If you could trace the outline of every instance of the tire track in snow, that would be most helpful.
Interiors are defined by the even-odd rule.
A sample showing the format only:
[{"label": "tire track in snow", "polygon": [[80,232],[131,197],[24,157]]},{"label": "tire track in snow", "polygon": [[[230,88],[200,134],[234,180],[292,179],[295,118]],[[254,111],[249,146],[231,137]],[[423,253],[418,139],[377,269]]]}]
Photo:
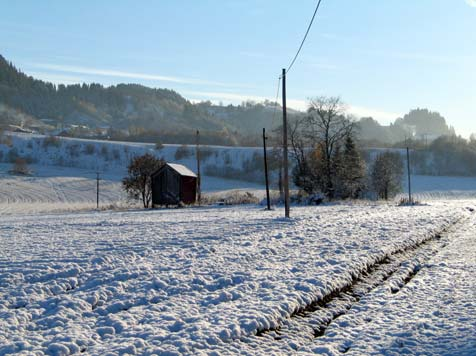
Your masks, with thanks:
[{"label": "tire track in snow", "polygon": [[[335,289],[328,294],[297,310],[283,323],[276,328],[257,331],[257,337],[279,342],[284,339],[291,340],[295,338],[304,338],[311,342],[315,338],[323,336],[331,323],[341,316],[345,314],[367,294],[388,281],[392,276],[396,276],[396,280],[392,281],[393,285],[390,286],[392,293],[396,293],[414,278],[420,269],[421,264],[437,253],[442,247],[446,246],[446,242],[442,240],[442,236],[447,234],[449,230],[462,223],[463,218],[459,218],[447,225],[440,231],[429,236],[418,243],[401,248],[380,257],[372,264],[355,274],[351,283]],[[340,351],[344,353],[349,350],[344,348]]]}]

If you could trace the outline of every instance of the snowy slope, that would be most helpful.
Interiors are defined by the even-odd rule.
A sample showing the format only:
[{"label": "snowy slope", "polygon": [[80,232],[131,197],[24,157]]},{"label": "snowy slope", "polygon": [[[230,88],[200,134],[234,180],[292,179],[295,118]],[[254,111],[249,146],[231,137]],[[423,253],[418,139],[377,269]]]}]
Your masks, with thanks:
[{"label": "snowy slope", "polygon": [[363,270],[392,252],[419,242],[469,213],[464,208],[468,202],[453,201],[415,207],[400,207],[370,204],[296,208],[292,220],[282,220],[282,210],[267,212],[257,208],[199,208],[186,210],[171,210],[4,217],[0,222],[0,355],[11,353],[63,355],[81,352],[94,355],[145,354],[203,354],[212,352],[256,354],[285,353],[293,346],[284,343],[266,344],[258,338],[249,338],[258,331],[277,327],[295,311],[349,283]]},{"label": "snowy slope", "polygon": [[[17,176],[8,174],[9,165],[0,164],[0,214],[73,211],[96,208],[96,175],[91,171],[71,168],[38,166],[31,166],[35,173],[33,176]],[[106,176],[100,180],[100,201],[102,207],[107,207],[113,204],[117,205],[125,201],[126,197],[121,188],[121,183]]]},{"label": "snowy slope", "polygon": [[339,350],[345,349],[348,355],[399,355],[403,354],[416,355],[476,355],[476,239],[476,219],[474,215],[462,228],[447,234],[442,246],[432,258],[417,266],[418,273],[402,288],[396,292],[387,284],[382,286],[363,298],[357,307],[352,309],[329,328],[325,336],[301,351],[340,354]]},{"label": "snowy slope", "polygon": [[[46,136],[33,134],[11,133],[4,134],[12,138],[10,145],[0,143],[0,161],[7,163],[10,151],[14,150],[17,155],[28,159],[39,165],[73,167],[123,176],[130,161],[133,157],[149,153],[170,162],[181,163],[196,172],[196,165],[195,146],[165,145],[160,149],[156,149],[154,144],[128,142],[107,141],[57,137],[58,141],[45,145]],[[248,161],[252,161],[255,154],[262,155],[262,148],[211,146],[201,146],[202,173],[206,171],[209,166],[227,167],[231,169],[242,169],[244,164]],[[187,154],[181,158],[175,159],[178,148],[185,148]]]},{"label": "snowy slope", "polygon": [[[75,168],[52,166],[31,165],[30,168],[35,172],[30,176],[17,176],[9,174],[10,165],[0,163],[0,214],[23,214],[90,210],[96,208],[96,173],[90,170]],[[139,202],[131,202],[123,191],[121,183],[122,175],[111,173],[101,173],[100,178],[100,192],[99,196],[100,204],[100,209],[131,208],[141,207]],[[221,195],[222,191],[243,190],[251,192],[260,198],[264,194],[262,185],[250,182],[226,179],[216,177],[202,176],[202,190],[205,195],[214,194]]]}]

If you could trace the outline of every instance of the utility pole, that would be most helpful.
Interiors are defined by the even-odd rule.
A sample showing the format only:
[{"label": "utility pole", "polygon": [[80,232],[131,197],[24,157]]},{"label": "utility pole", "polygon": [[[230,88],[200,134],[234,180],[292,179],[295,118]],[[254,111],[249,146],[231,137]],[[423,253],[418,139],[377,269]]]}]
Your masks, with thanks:
[{"label": "utility pole", "polygon": [[283,154],[284,184],[285,206],[285,217],[288,218],[290,217],[290,208],[289,185],[288,162],[288,151],[287,128],[287,123],[286,100],[286,69],[282,68],[282,87],[283,125]]},{"label": "utility pole", "polygon": [[199,136],[199,130],[197,130],[196,133],[196,149],[197,169],[197,199],[199,206],[201,202],[201,183],[200,164],[200,156],[199,143],[200,145]]},{"label": "utility pole", "polygon": [[407,157],[407,164],[408,182],[408,190],[409,200],[409,204],[411,204],[413,203],[411,191],[411,187],[410,166],[410,161],[409,148],[407,145],[406,149]]},{"label": "utility pole", "polygon": [[96,197],[97,209],[99,209],[99,182],[100,178],[99,176],[99,172],[96,172]]},{"label": "utility pole", "polygon": [[269,187],[268,172],[267,157],[266,140],[267,138],[265,132],[265,128],[263,128],[263,139],[264,159],[265,178],[266,188],[267,206],[267,210],[271,210],[270,203]]}]

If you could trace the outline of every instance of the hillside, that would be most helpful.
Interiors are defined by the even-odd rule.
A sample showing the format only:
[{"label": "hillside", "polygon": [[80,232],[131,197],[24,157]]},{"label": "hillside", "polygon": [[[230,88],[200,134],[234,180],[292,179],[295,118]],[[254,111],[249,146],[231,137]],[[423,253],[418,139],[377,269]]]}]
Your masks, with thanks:
[{"label": "hillside", "polygon": [[[91,129],[110,128],[110,136],[120,139],[133,136],[138,140],[154,141],[192,143],[197,129],[202,131],[202,137],[205,143],[236,145],[253,139],[248,136],[255,134],[257,139],[262,127],[271,128],[272,110],[261,104],[249,104],[245,107],[233,106],[220,107],[205,103],[197,104],[192,103],[173,90],[149,88],[138,84],[123,84],[107,87],[97,84],[54,85],[26,75],[0,55],[0,106],[15,112],[15,115],[3,115],[0,109],[0,124],[34,124],[35,128],[47,125],[63,128],[73,125],[80,125]],[[30,121],[26,122],[22,117],[29,117]]]},{"label": "hillside", "polygon": [[[55,85],[26,75],[0,55],[0,128],[14,125],[29,128],[36,132],[50,132],[55,129],[64,136],[96,138],[140,142],[184,143],[191,144],[195,142],[196,130],[200,130],[202,143],[212,145],[243,146],[256,146],[261,144],[261,131],[264,126],[269,132],[280,125],[280,106],[267,100],[261,103],[248,101],[238,105],[216,105],[209,101],[193,103],[171,89],[150,88],[137,84],[121,84],[105,87],[100,84]],[[454,135],[454,130],[439,113],[424,109],[414,109],[388,126],[383,126],[372,118],[356,118],[359,138],[368,145],[383,146],[397,143],[411,137],[417,139],[432,140],[442,135]],[[290,121],[304,113],[288,108]]]}]

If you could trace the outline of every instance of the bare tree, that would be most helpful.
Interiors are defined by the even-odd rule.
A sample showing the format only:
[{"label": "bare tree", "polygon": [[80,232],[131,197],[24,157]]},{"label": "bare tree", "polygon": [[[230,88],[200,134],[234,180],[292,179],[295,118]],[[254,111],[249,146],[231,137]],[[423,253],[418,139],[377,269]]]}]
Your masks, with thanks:
[{"label": "bare tree", "polygon": [[307,118],[303,117],[298,117],[289,123],[289,127],[288,131],[289,135],[289,140],[291,147],[291,154],[294,160],[293,177],[294,184],[308,193],[312,193],[315,189],[315,185],[309,161],[309,152],[312,145],[307,138],[306,131],[308,124]]},{"label": "bare tree", "polygon": [[322,153],[323,165],[322,169],[324,170],[323,175],[324,192],[328,198],[333,199],[335,190],[333,176],[333,158],[336,152],[337,147],[342,147],[347,137],[351,137],[354,130],[354,123],[344,116],[345,110],[345,106],[339,97],[326,97],[323,96],[310,99],[307,118],[308,126],[306,135],[308,139],[313,145],[314,149],[319,149]]},{"label": "bare tree", "polygon": [[144,154],[144,155],[133,158],[128,167],[128,176],[123,179],[122,184],[127,193],[133,198],[142,200],[144,208],[148,208],[150,206],[152,198],[151,179],[151,175],[166,163],[162,159],[158,159],[150,154]]},{"label": "bare tree", "polygon": [[309,144],[305,138],[306,137],[303,133],[305,128],[305,123],[306,123],[304,118],[298,118],[290,122],[288,131],[289,135],[289,139],[291,146],[291,153],[297,165],[301,170],[305,168],[306,162],[306,146],[308,149]]},{"label": "bare tree", "polygon": [[377,155],[372,166],[371,177],[371,183],[373,189],[379,198],[387,200],[402,190],[403,167],[403,161],[401,155],[397,152],[386,151],[386,152]]}]

